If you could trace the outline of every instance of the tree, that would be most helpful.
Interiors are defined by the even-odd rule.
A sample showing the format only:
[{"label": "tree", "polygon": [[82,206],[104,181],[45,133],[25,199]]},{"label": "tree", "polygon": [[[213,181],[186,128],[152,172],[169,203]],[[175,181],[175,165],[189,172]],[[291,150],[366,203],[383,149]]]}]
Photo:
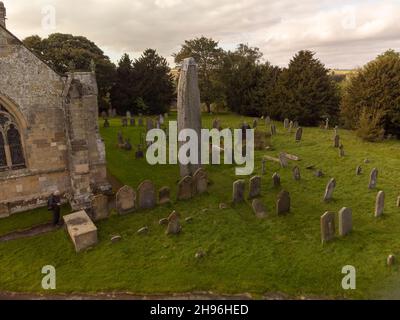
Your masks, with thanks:
[{"label": "tree", "polygon": [[220,73],[220,82],[222,83],[223,91],[227,106],[233,111],[242,114],[252,116],[258,116],[268,114],[271,107],[274,88],[279,72],[279,68],[273,66],[267,62],[261,63],[262,54],[258,48],[253,48],[241,43],[234,52],[228,52],[225,56]]},{"label": "tree", "polygon": [[[363,111],[369,115],[381,115],[380,120],[380,124],[387,134],[400,135],[400,53],[393,50],[388,50],[369,63],[352,75],[345,88],[341,108],[341,114],[344,122],[349,128],[359,129],[359,118]],[[383,112],[376,112],[381,109]]]},{"label": "tree", "polygon": [[141,57],[134,61],[133,65],[134,83],[135,87],[134,91],[138,97],[142,98],[147,106],[149,106],[148,111],[151,114],[161,114],[167,112],[175,96],[175,87],[174,80],[171,74],[171,70],[166,59],[157,54],[156,50],[148,49],[143,52]]},{"label": "tree", "polygon": [[319,60],[314,57],[314,53],[307,51],[300,51],[291,60],[288,67],[283,70],[278,79],[275,92],[275,101],[272,111],[272,116],[279,119],[288,118],[299,121],[303,125],[318,125],[323,118],[329,117],[332,123],[338,120],[339,106],[339,91],[337,86],[330,77],[328,73],[329,72]]},{"label": "tree", "polygon": [[[28,37],[23,40],[24,45],[34,52],[39,57],[51,66],[57,72],[63,74],[69,71],[90,71],[93,60],[96,66],[96,73],[99,91],[99,103],[100,109],[108,109],[107,97],[114,81],[115,70],[115,66],[99,47],[93,42],[82,36],[75,36],[68,34],[55,33],[50,35],[46,38],[42,39],[36,35]],[[73,65],[74,70],[71,69]]]},{"label": "tree", "polygon": [[128,111],[133,111],[135,104],[135,92],[133,91],[134,83],[134,79],[133,62],[130,58],[128,54],[125,53],[118,62],[118,66],[116,72],[115,83],[111,91],[111,103],[117,110],[118,114],[123,115]]},{"label": "tree", "polygon": [[206,104],[208,112],[211,113],[211,104],[220,100],[221,96],[220,86],[217,79],[218,70],[222,61],[223,54],[223,50],[218,47],[219,43],[210,38],[208,38],[204,37],[197,38],[190,40],[186,40],[181,49],[178,53],[173,54],[176,63],[181,64],[184,59],[190,57],[194,58],[198,65],[199,85],[202,101]]}]

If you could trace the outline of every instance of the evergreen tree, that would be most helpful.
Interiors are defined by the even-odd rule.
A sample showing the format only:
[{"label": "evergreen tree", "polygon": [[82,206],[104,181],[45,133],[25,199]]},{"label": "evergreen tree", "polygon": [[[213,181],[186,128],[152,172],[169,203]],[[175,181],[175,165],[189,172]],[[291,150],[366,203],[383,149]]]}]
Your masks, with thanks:
[{"label": "evergreen tree", "polygon": [[314,57],[314,53],[307,51],[299,51],[290,62],[288,68],[284,69],[280,75],[276,86],[275,95],[272,111],[272,116],[279,119],[289,118],[298,121],[303,125],[318,125],[324,118],[329,117],[332,123],[338,120],[339,106],[339,95],[338,88],[329,75],[328,71],[320,61]]}]

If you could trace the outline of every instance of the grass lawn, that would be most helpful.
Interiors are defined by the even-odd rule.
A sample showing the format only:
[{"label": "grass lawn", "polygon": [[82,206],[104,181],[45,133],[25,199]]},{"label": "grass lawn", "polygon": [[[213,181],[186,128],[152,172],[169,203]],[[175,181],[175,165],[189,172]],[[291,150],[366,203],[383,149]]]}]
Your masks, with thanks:
[{"label": "grass lawn", "polygon": [[[281,169],[277,163],[267,162],[267,174],[262,179],[262,198],[269,211],[268,219],[260,220],[255,217],[249,203],[225,210],[219,210],[219,203],[231,201],[232,184],[236,179],[234,166],[206,166],[212,183],[208,195],[198,196],[192,200],[124,216],[112,215],[108,220],[98,223],[99,245],[87,252],[76,254],[70,241],[63,230],[32,238],[0,244],[0,291],[44,292],[41,288],[41,268],[45,265],[55,265],[57,272],[57,292],[82,292],[127,291],[137,293],[169,293],[173,292],[212,291],[219,293],[252,293],[256,296],[270,292],[282,292],[292,295],[314,295],[330,297],[363,298],[387,296],[394,283],[398,283],[398,267],[386,267],[386,258],[390,253],[400,257],[400,209],[395,206],[400,187],[400,141],[387,141],[376,144],[362,142],[352,132],[340,130],[341,141],[345,146],[346,157],[340,158],[332,143],[333,132],[314,128],[305,128],[302,143],[295,143],[294,134],[290,135],[277,123],[278,135],[271,140],[275,151],[256,151],[255,174],[261,174],[261,159],[263,155],[277,156],[281,150],[300,156],[302,160],[297,163],[291,161],[289,168]],[[149,166],[145,160],[134,160],[134,153],[117,149],[117,131],[122,130],[125,136],[129,136],[134,147],[138,144],[140,129],[136,127],[121,128],[120,120],[112,119],[110,128],[100,130],[106,142],[108,170],[121,182],[136,188],[142,180],[151,179],[157,187],[170,186],[175,199],[178,176],[178,166]],[[345,206],[353,209],[353,232],[347,237],[322,245],[320,238],[320,216],[328,210],[336,212]],[[31,213],[20,214],[0,221],[0,235],[51,218],[45,208]],[[271,176],[275,171],[280,174],[283,188],[289,191],[292,199],[292,210],[288,216],[278,217],[275,213],[275,201],[278,190],[273,188]],[[165,236],[165,228],[158,225],[159,219],[168,216],[173,209],[182,215],[183,232],[178,237]],[[357,272],[357,289],[345,291],[341,288],[342,268],[346,265],[353,265]],[[386,194],[385,214],[378,219],[373,217],[376,193],[383,189]],[[338,181],[333,201],[327,204],[322,202],[325,186],[332,176]],[[379,168],[378,189],[368,190],[369,173],[373,167]],[[219,116],[224,126],[237,127],[242,118],[231,114]],[[291,170],[295,164],[301,168],[302,181],[293,181]],[[326,174],[319,179],[305,167],[314,165]],[[123,241],[112,245],[109,238],[116,233],[122,235]],[[211,127],[213,116],[203,115],[203,127]],[[150,234],[140,236],[135,232],[143,226],[149,226]],[[194,256],[200,248],[207,253],[203,259],[196,260]],[[355,176],[356,165],[363,165],[363,175]],[[192,223],[185,223],[185,217],[193,217]],[[266,130],[264,124],[259,122],[259,130]],[[371,159],[370,163],[364,164],[365,158]]]}]

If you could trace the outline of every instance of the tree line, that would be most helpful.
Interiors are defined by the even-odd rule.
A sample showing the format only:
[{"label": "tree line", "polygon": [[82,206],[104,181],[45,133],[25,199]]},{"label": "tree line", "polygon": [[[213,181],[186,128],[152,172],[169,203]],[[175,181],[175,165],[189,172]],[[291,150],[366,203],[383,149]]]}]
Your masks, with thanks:
[{"label": "tree line", "polygon": [[[172,54],[178,67],[185,58],[193,57],[198,64],[199,84],[202,101],[210,113],[214,105],[247,116],[269,116],[277,120],[288,118],[295,120],[305,126],[317,126],[329,118],[330,123],[357,130],[357,134],[364,139],[371,141],[381,140],[385,135],[400,136],[400,54],[392,50],[386,52],[353,73],[347,78],[330,72],[312,51],[305,50],[299,51],[289,62],[288,66],[284,68],[277,67],[263,59],[263,55],[258,48],[239,43],[235,50],[223,50],[217,41],[204,37],[184,41],[178,53]],[[133,60],[125,53],[115,66],[97,45],[86,38],[57,33],[43,39],[37,36],[32,36],[25,39],[24,44],[60,73],[78,70],[90,70],[91,63],[95,63],[99,89],[99,106],[101,110],[109,109],[111,105],[117,109],[118,114],[123,115],[128,110],[137,114],[158,114],[166,112],[176,98],[176,83],[166,59],[152,49],[146,49],[139,58]]]}]

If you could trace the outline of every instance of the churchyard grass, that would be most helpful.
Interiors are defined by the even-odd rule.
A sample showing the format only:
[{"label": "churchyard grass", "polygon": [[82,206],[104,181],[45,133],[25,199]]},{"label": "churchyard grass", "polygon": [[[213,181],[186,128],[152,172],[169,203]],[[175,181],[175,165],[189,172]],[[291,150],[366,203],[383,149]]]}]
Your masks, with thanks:
[{"label": "churchyard grass", "polygon": [[[29,239],[23,239],[0,244],[0,291],[54,293],[41,289],[41,270],[44,265],[54,265],[57,271],[57,293],[84,292],[127,291],[140,294],[206,291],[221,293],[251,293],[258,297],[265,293],[284,293],[297,297],[304,295],[338,298],[364,298],[388,296],[389,285],[399,279],[397,266],[386,267],[386,258],[390,253],[400,257],[400,209],[395,206],[400,187],[400,141],[391,140],[380,143],[363,143],[354,133],[340,129],[339,134],[346,151],[346,157],[339,157],[337,148],[333,148],[333,130],[328,131],[317,128],[304,128],[302,141],[296,144],[293,132],[290,136],[277,121],[277,135],[272,138],[272,151],[256,151],[255,174],[261,175],[262,155],[277,157],[282,151],[299,156],[302,160],[298,162],[289,161],[289,168],[281,168],[279,163],[268,161],[266,165],[266,175],[262,175],[262,200],[268,211],[267,219],[256,219],[251,207],[251,200],[227,209],[219,209],[219,203],[230,203],[232,196],[232,182],[244,178],[235,176],[234,165],[205,166],[211,182],[208,194],[197,196],[189,201],[176,202],[176,186],[179,179],[179,168],[173,165],[149,166],[145,159],[135,160],[134,153],[121,150],[117,145],[117,132],[121,129],[125,137],[129,137],[134,148],[139,142],[139,132],[145,129],[137,126],[122,128],[120,119],[110,119],[111,128],[102,128],[103,120],[98,121],[106,144],[108,169],[119,181],[135,188],[145,179],[151,179],[158,189],[164,186],[171,187],[172,204],[122,216],[113,215],[107,220],[96,223],[98,227],[99,244],[94,248],[77,255],[64,229]],[[338,212],[344,206],[353,210],[353,231],[347,236],[321,245],[320,218],[326,211]],[[33,225],[51,217],[45,208],[31,213],[23,213],[0,221],[0,234]],[[281,189],[273,187],[271,176],[275,171],[280,175],[282,188],[290,192],[292,205],[290,214],[278,217],[275,211],[275,198]],[[167,217],[174,210],[181,214],[182,233],[177,236],[165,236],[165,227],[158,224],[159,219]],[[211,128],[213,119],[217,117],[222,120],[223,127],[237,128],[243,117],[231,114],[215,116],[203,115],[203,127]],[[341,272],[344,265],[353,265],[357,272],[356,290],[343,290],[341,284],[343,276]],[[386,195],[385,209],[382,217],[374,218],[375,198],[379,190],[384,190]],[[337,179],[332,201],[323,202],[325,187],[331,178]],[[368,190],[369,172],[375,167],[380,170],[376,190]],[[319,178],[305,168],[312,164],[326,175]],[[295,165],[301,170],[301,180],[294,181],[292,171]],[[138,235],[136,231],[145,226],[149,227],[148,235]],[[122,236],[121,242],[111,243],[110,237],[117,234]],[[202,259],[195,259],[195,253],[202,249],[206,254]],[[357,177],[355,170],[358,165],[362,165],[363,173]],[[260,119],[257,130],[267,130]],[[194,217],[191,223],[185,222],[186,217]],[[249,177],[245,177],[247,194]],[[172,114],[168,120],[174,119],[176,115]],[[363,163],[367,157],[371,163]]]}]

